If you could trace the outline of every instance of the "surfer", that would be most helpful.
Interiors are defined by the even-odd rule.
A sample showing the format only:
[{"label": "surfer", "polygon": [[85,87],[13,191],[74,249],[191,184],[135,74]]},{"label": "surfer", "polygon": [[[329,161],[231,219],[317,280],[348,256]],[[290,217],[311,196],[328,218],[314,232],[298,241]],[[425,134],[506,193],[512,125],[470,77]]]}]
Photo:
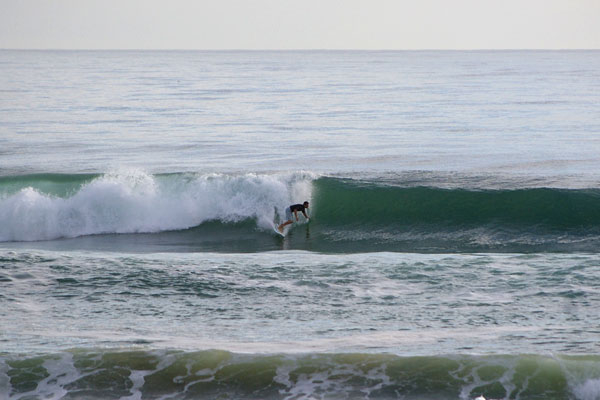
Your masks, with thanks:
[{"label": "surfer", "polygon": [[296,204],[292,205],[286,209],[286,221],[279,225],[278,228],[279,232],[283,233],[283,228],[288,225],[293,223],[292,216],[293,212],[296,220],[299,221],[298,216],[298,212],[300,211],[308,221],[309,218],[305,210],[309,207],[309,203],[310,202],[306,201],[302,204]]}]

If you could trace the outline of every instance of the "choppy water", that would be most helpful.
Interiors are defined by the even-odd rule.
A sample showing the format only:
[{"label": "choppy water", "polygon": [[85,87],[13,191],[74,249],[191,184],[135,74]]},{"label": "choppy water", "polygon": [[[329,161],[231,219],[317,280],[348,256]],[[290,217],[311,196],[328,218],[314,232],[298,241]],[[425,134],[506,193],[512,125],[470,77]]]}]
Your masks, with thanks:
[{"label": "choppy water", "polygon": [[[335,399],[342,398],[469,399],[600,399],[599,319],[600,293],[600,51],[438,52],[79,52],[0,51],[0,399],[155,399],[230,398]],[[294,224],[283,239],[272,231],[289,204],[309,200],[311,221]]]}]

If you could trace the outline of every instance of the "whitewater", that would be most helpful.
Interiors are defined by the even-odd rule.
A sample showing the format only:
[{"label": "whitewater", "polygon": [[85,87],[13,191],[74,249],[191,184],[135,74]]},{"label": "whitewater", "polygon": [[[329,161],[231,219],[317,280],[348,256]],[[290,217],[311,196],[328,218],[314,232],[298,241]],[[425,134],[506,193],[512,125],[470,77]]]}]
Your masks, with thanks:
[{"label": "whitewater", "polygon": [[[13,177],[7,185],[7,192],[0,208],[4,223],[0,237],[0,241],[35,241],[107,233],[145,233],[187,229],[211,220],[233,223],[248,219],[254,219],[258,228],[271,229],[277,215],[285,216],[285,209],[294,198],[310,198],[309,179],[300,174],[289,176],[246,175],[240,176],[226,176],[219,174],[196,176],[189,174],[178,176],[152,176],[136,170],[97,176],[70,176],[38,177],[37,182],[26,178],[26,187],[10,194],[9,189],[15,186]],[[65,193],[62,197],[55,194],[60,188],[45,193],[34,186],[54,187],[60,186]],[[52,179],[60,181],[58,185]]]},{"label": "whitewater", "polygon": [[[600,51],[301,51],[297,52],[107,51],[0,51],[0,399],[514,399],[600,399],[600,252]],[[310,222],[301,217],[282,238],[273,231],[289,205],[309,201]]]}]

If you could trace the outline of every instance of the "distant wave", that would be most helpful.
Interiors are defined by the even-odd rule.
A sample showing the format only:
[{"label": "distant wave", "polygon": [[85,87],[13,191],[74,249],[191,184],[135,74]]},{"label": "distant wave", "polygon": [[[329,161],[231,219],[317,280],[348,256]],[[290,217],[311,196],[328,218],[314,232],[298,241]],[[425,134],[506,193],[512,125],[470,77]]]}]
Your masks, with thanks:
[{"label": "distant wave", "polygon": [[220,174],[174,174],[152,175],[139,171],[95,175],[34,175],[0,178],[0,241],[35,241],[105,234],[169,233],[162,238],[174,244],[178,240],[199,244],[211,242],[210,250],[225,251],[231,250],[256,251],[278,249],[273,243],[272,225],[281,221],[289,204],[306,200],[311,202],[311,224],[293,230],[286,239],[286,248],[332,252],[377,251],[455,252],[506,251],[597,251],[600,240],[600,189],[523,188],[513,189],[442,188],[409,183],[322,177],[309,173],[224,175]]},{"label": "distant wave", "polygon": [[596,356],[551,357],[530,355],[452,356],[402,357],[389,354],[351,354],[261,355],[238,354],[217,350],[190,352],[168,351],[120,351],[79,349],[64,353],[33,356],[0,355],[0,391],[14,398],[56,398],[60,397],[100,399],[111,398],[186,399],[195,398],[278,399],[329,399],[333,398],[406,399],[549,399],[597,399],[600,395],[600,358]]}]

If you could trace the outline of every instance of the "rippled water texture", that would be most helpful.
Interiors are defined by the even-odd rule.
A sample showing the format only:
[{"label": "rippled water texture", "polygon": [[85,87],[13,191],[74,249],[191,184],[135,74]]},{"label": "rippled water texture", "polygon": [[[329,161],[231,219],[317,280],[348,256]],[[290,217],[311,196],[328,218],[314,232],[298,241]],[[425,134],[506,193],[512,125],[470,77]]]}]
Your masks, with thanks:
[{"label": "rippled water texture", "polygon": [[491,174],[498,179],[520,174],[566,185],[586,186],[597,181],[600,166],[598,134],[600,126],[600,51],[348,52],[138,52],[0,51],[0,165],[3,174],[107,172],[107,168],[140,167],[149,172],[243,172],[306,170],[331,173],[399,172],[413,170]]},{"label": "rippled water texture", "polygon": [[[0,399],[353,399],[517,399],[596,400],[600,398],[599,330],[600,286],[600,51],[243,52],[123,51],[0,51],[0,56]],[[309,200],[310,222],[301,217],[281,236],[272,229],[284,220],[287,206]]]}]

